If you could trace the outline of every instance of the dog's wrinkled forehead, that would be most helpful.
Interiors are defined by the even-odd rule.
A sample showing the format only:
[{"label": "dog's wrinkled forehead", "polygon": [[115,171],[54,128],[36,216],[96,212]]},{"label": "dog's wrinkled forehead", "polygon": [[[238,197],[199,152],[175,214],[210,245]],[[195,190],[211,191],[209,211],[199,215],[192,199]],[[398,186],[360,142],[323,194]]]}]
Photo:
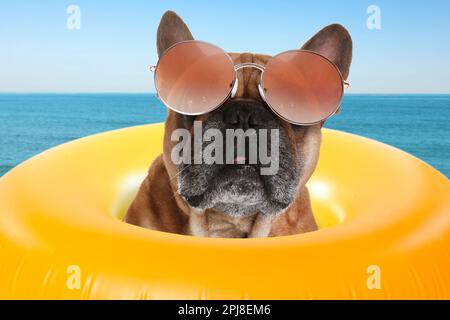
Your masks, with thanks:
[{"label": "dog's wrinkled forehead", "polygon": [[[260,82],[261,76],[261,72],[259,69],[252,67],[247,68],[243,68],[237,71],[238,83],[239,84],[237,90],[235,97],[237,98],[258,100],[259,101],[263,101],[259,93],[258,86]],[[247,53],[229,53],[235,65],[245,63],[253,63],[264,66],[272,56],[266,55]]]}]

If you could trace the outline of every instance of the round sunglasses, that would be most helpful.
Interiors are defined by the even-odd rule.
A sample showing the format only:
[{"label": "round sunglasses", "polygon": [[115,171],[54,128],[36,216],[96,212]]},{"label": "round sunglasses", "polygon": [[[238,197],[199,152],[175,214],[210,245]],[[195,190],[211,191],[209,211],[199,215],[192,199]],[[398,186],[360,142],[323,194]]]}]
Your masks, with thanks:
[{"label": "round sunglasses", "polygon": [[260,96],[279,117],[293,124],[300,125],[312,125],[323,121],[335,114],[339,108],[342,100],[344,89],[350,85],[344,80],[338,68],[334,63],[324,56],[315,52],[304,50],[293,50],[284,52],[270,58],[265,66],[254,63],[243,63],[235,65],[230,55],[220,48],[209,43],[195,40],[190,40],[178,43],[168,48],[160,58],[157,65],[150,68],[154,73],[155,86],[158,97],[167,107],[180,114],[196,116],[210,112],[221,106],[228,98],[235,98],[238,86],[237,71],[244,68],[255,68],[261,71],[260,81],[258,85]]}]

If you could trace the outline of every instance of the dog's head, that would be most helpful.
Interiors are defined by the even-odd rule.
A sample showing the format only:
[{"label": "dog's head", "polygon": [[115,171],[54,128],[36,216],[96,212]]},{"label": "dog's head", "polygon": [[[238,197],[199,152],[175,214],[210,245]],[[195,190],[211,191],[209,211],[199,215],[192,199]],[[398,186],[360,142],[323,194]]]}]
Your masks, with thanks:
[{"label": "dog's head", "polygon": [[[169,110],[165,128],[164,161],[174,188],[188,206],[200,211],[213,210],[234,216],[249,215],[260,213],[270,215],[278,214],[290,206],[295,200],[299,190],[303,187],[312,175],[318,160],[321,141],[321,130],[323,123],[307,126],[294,125],[279,118],[261,98],[258,88],[260,77],[260,70],[252,68],[238,70],[238,87],[235,96],[229,98],[218,108],[208,114],[197,116],[187,116]],[[262,175],[260,169],[268,164],[258,161],[252,164],[246,163],[248,157],[237,159],[240,164],[225,164],[230,162],[210,164],[203,163],[199,164],[175,164],[172,160],[172,152],[176,142],[172,141],[172,133],[177,129],[186,129],[193,133],[195,121],[201,121],[203,132],[212,128],[222,131],[224,138],[226,129],[255,129],[258,136],[262,129],[278,129],[278,156],[274,174]],[[323,55],[336,64],[344,78],[348,76],[352,55],[352,42],[349,33],[341,25],[330,25],[320,31],[304,45],[302,49],[314,51]],[[194,39],[185,23],[174,12],[165,12],[159,25],[157,37],[157,46],[159,57],[166,49],[179,42]],[[247,53],[240,54],[230,53],[235,64],[251,62],[264,66],[271,56]],[[269,154],[273,147],[271,135],[269,133],[266,148]],[[202,140],[201,145],[203,150],[212,142]],[[192,148],[191,158],[195,157],[195,148]]]}]

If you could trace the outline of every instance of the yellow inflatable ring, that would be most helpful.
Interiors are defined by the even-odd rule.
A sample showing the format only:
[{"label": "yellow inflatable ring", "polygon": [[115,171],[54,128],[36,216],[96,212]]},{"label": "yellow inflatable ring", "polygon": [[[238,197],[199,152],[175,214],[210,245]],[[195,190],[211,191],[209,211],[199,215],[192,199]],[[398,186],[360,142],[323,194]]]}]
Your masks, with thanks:
[{"label": "yellow inflatable ring", "polygon": [[309,234],[267,239],[207,239],[152,231],[123,223],[120,219],[133,197],[151,162],[162,150],[163,125],[148,125],[110,132],[78,140],[47,151],[20,165],[0,179],[0,298],[117,299],[137,298],[228,299],[346,299],[450,298],[450,184],[447,178],[423,162],[397,149],[361,137],[325,129],[319,166],[309,184],[313,206],[321,230]]}]

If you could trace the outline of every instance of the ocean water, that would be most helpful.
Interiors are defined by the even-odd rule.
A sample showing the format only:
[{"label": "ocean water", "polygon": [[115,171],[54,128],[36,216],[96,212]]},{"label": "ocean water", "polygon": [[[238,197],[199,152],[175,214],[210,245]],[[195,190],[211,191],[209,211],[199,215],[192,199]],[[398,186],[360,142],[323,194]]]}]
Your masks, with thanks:
[{"label": "ocean water", "polygon": [[[166,116],[165,109],[156,97],[150,94],[0,94],[0,176],[28,158],[49,148],[68,141],[96,133],[114,129],[137,125],[164,121]],[[450,95],[346,95],[344,99],[341,113],[328,121],[326,127],[342,130],[375,139],[402,149],[429,163],[450,178]]]}]

